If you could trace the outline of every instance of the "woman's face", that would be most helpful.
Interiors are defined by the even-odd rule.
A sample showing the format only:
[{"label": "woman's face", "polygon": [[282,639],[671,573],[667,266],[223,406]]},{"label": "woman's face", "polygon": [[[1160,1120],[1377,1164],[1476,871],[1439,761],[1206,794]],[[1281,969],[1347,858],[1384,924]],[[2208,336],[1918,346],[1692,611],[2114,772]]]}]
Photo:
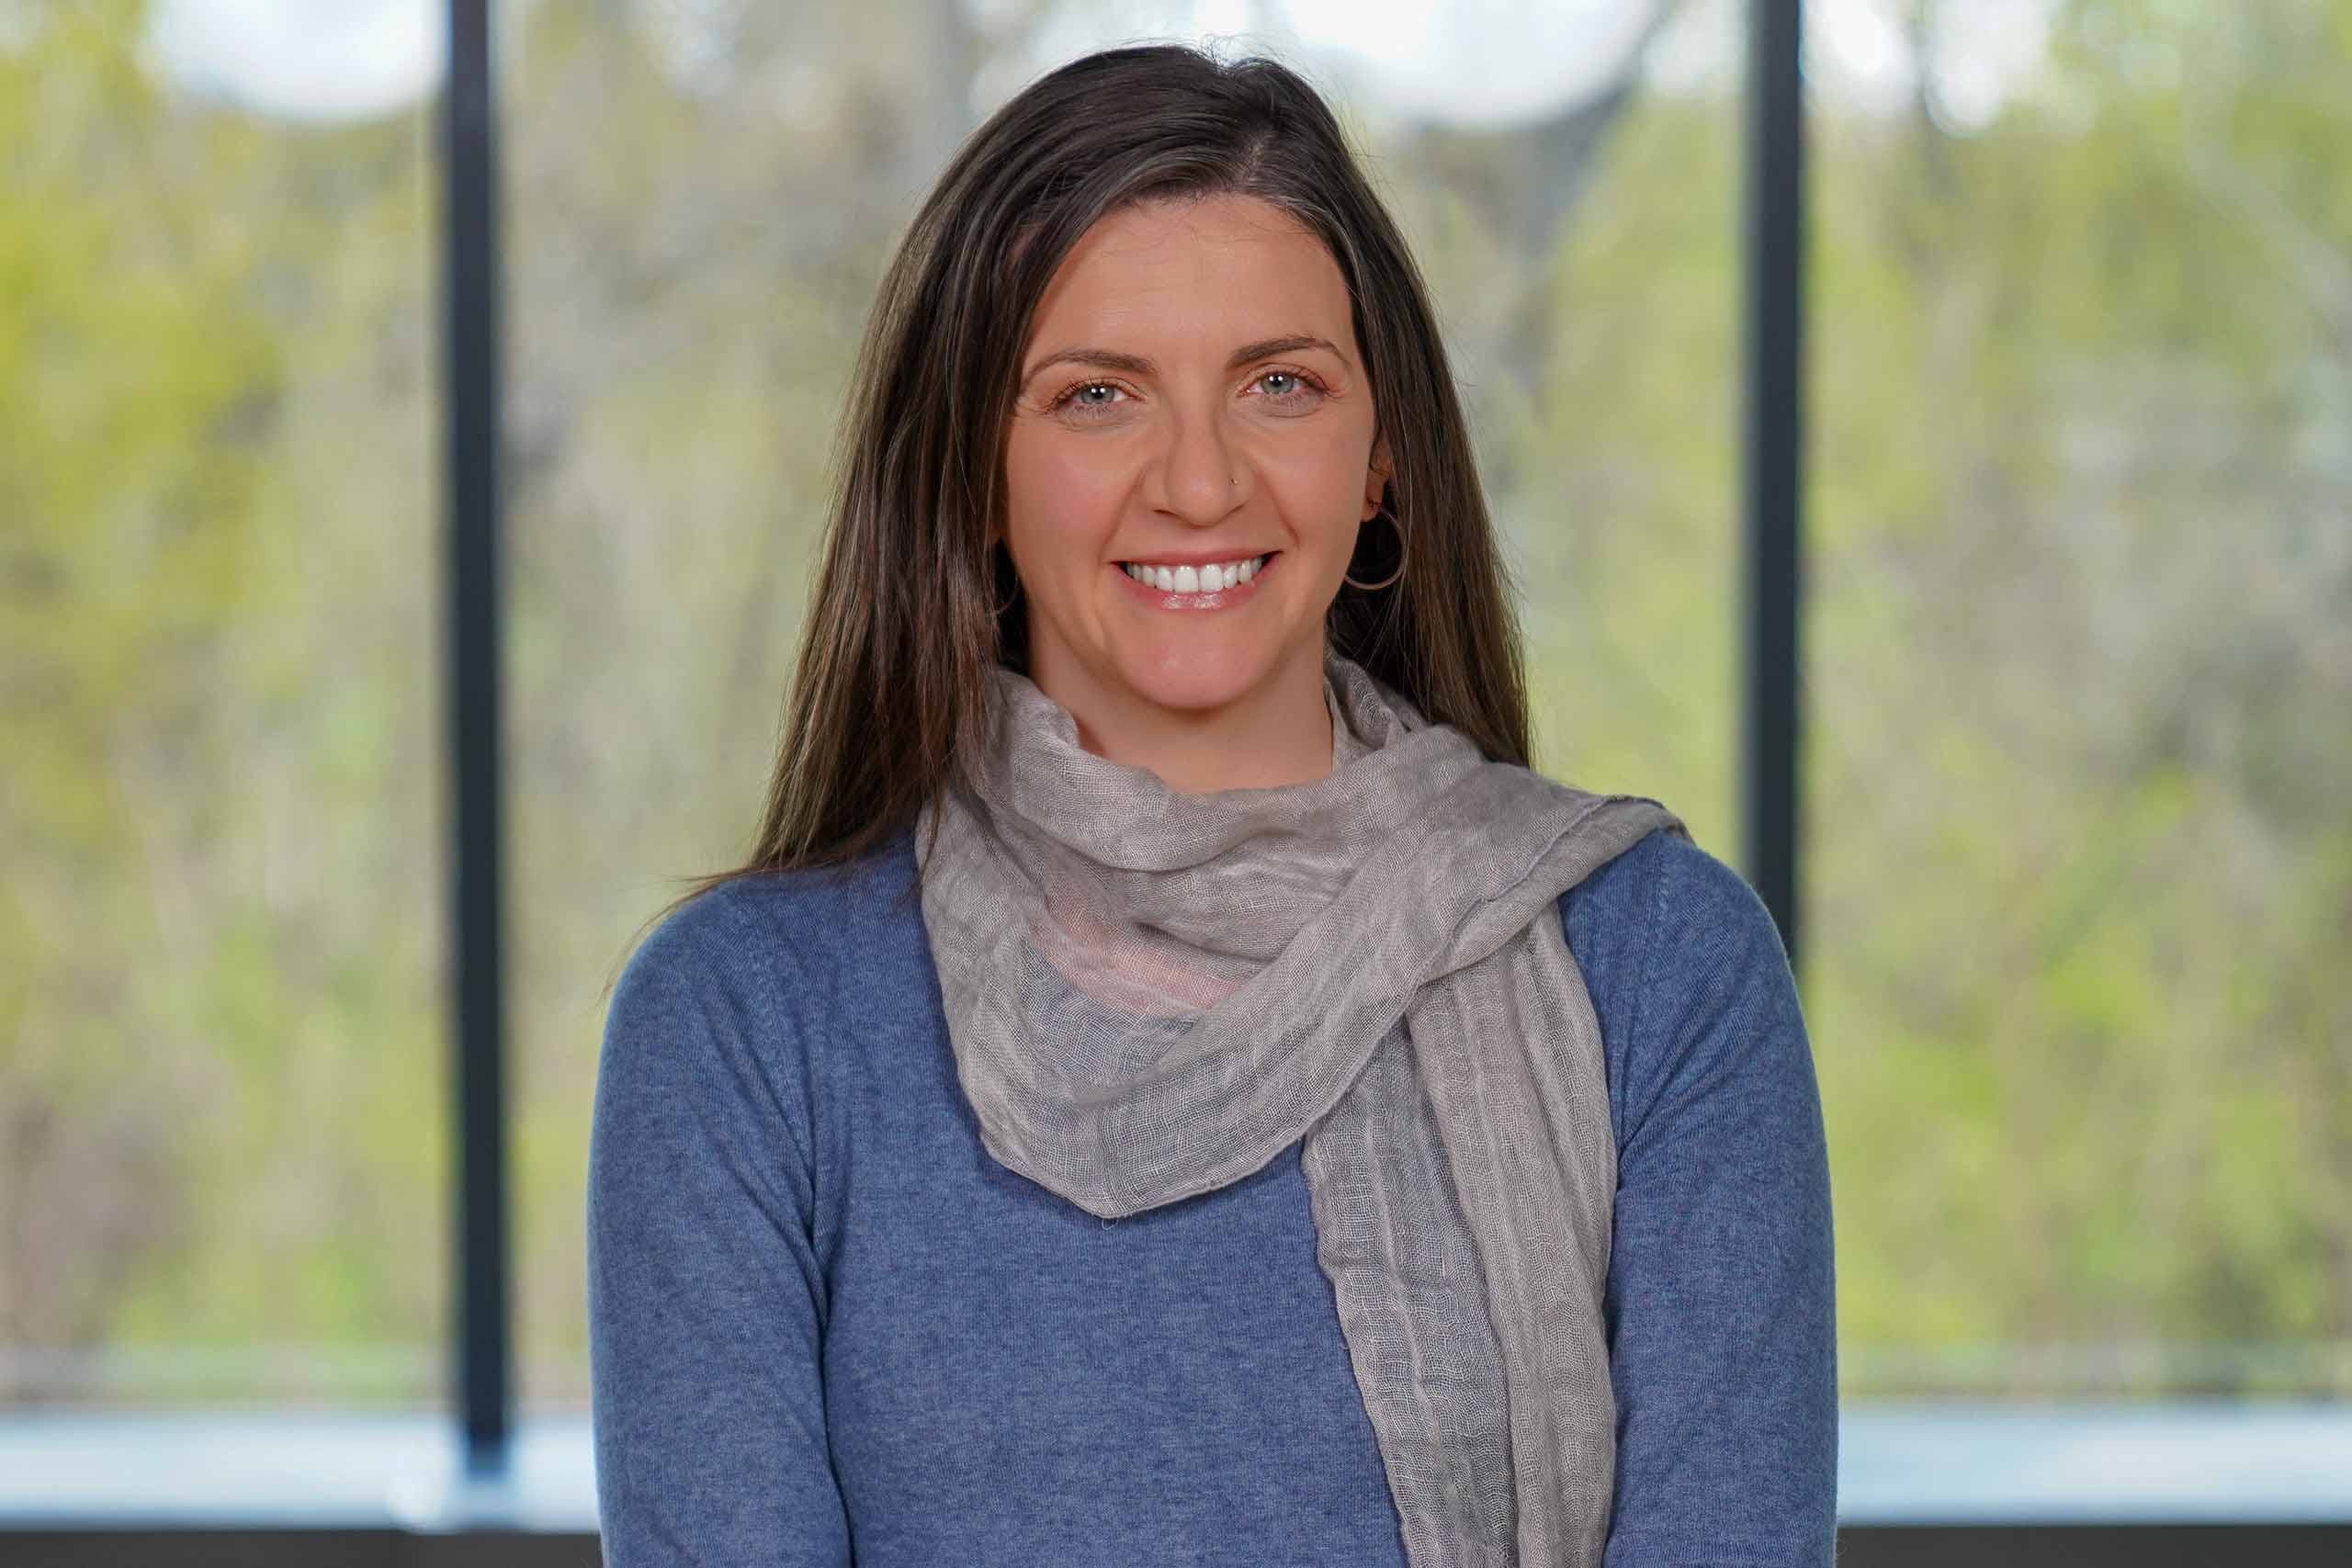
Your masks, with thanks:
[{"label": "woman's face", "polygon": [[[1095,728],[1145,733],[1170,709],[1195,717],[1238,703],[1258,715],[1301,705],[1304,723],[1321,724],[1325,615],[1339,592],[1362,525],[1376,512],[1390,471],[1340,271],[1322,243],[1280,209],[1255,198],[1224,197],[1131,208],[1101,220],[1064,260],[1038,308],[1009,435],[1007,546],[1028,602],[1031,678]],[[1213,592],[1199,570],[1171,590],[1132,580],[1126,563],[1194,567],[1267,558],[1249,581]]]}]

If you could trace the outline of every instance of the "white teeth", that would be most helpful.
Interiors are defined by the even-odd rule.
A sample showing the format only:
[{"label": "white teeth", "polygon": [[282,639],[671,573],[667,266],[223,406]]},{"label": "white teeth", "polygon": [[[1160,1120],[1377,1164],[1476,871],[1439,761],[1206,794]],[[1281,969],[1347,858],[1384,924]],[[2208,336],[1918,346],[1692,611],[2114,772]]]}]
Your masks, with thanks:
[{"label": "white teeth", "polygon": [[1195,568],[1191,566],[1170,567],[1129,563],[1125,570],[1135,580],[1165,592],[1216,592],[1251,580],[1268,558],[1261,557]]}]

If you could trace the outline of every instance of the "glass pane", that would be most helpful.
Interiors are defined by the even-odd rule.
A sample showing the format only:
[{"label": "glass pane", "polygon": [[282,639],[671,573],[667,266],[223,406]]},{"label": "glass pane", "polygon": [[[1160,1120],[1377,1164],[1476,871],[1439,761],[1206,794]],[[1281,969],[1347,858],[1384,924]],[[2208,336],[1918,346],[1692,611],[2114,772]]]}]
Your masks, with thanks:
[{"label": "glass pane", "polygon": [[2341,1393],[2352,1389],[2352,120],[2345,111],[2352,6],[2339,0],[2193,7],[2151,0],[1897,5],[1821,6],[1811,51],[1815,99],[1811,618],[1811,989],[1836,1176],[1846,1392]]},{"label": "glass pane", "polygon": [[426,104],[437,66],[427,1],[374,6],[367,38],[322,7],[127,4],[0,6],[0,686],[6,885],[0,921],[0,1404],[443,1403],[448,1220],[442,935],[435,383]]},{"label": "glass pane", "polygon": [[578,1409],[587,1399],[581,1198],[604,986],[639,921],[676,890],[666,879],[733,863],[754,828],[825,501],[824,465],[842,390],[888,247],[959,138],[1028,80],[1080,52],[1143,37],[1215,38],[1229,55],[1262,45],[1320,82],[1374,159],[1374,173],[1428,273],[1456,361],[1496,513],[1523,588],[1544,769],[1587,787],[1654,793],[1684,814],[1702,841],[1730,857],[1736,492],[1737,6],[1614,0],[1470,8],[1400,2],[1368,28],[1362,6],[1159,6],[881,0],[864,6],[507,6],[510,241],[514,627],[520,1306],[526,1400]]}]

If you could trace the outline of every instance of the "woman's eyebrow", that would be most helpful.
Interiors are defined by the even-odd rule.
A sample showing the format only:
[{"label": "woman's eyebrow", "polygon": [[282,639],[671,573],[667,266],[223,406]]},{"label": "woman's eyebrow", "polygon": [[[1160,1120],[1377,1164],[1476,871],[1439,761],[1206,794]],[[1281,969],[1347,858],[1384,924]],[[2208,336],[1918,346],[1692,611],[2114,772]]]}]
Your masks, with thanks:
[{"label": "woman's eyebrow", "polygon": [[[1118,370],[1141,376],[1156,375],[1158,367],[1146,357],[1103,348],[1075,347],[1059,350],[1037,361],[1023,376],[1023,386],[1042,370],[1056,364],[1069,363]],[[1236,350],[1228,359],[1226,369],[1234,371],[1258,360],[1306,349],[1321,349],[1345,360],[1340,350],[1326,338],[1310,334],[1291,334],[1250,343]]]}]

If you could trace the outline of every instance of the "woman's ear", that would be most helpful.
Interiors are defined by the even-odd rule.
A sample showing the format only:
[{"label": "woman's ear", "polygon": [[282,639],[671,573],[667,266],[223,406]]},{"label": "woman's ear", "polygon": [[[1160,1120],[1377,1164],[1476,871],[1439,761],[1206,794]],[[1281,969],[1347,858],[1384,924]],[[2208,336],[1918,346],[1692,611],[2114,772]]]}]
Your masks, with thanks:
[{"label": "woman's ear", "polygon": [[1393,472],[1392,462],[1385,434],[1376,439],[1367,471],[1365,489],[1365,508],[1363,521],[1367,521],[1378,512]]}]

